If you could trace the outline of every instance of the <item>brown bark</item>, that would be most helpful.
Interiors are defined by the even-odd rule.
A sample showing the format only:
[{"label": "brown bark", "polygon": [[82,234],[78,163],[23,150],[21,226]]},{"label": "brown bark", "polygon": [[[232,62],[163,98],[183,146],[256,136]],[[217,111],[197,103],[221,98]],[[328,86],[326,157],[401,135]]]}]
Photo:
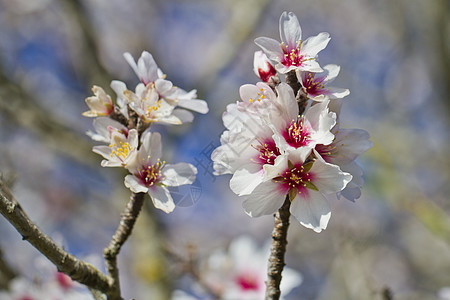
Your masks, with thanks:
[{"label": "brown bark", "polygon": [[290,209],[290,204],[289,196],[286,197],[284,204],[275,214],[275,223],[272,235],[272,244],[270,252],[268,267],[268,279],[266,282],[266,293],[265,300],[276,300],[280,298],[281,291],[280,290],[280,284],[282,277],[282,272],[285,265],[284,255],[285,256],[287,241],[287,234],[289,225]]}]

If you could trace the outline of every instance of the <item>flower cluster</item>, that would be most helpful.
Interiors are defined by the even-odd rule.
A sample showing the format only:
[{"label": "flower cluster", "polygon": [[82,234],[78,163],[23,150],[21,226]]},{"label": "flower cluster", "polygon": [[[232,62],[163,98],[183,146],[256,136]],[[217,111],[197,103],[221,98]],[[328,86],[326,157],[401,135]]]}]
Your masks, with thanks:
[{"label": "flower cluster", "polygon": [[360,129],[339,129],[339,113],[343,98],[349,94],[349,90],[328,86],[339,74],[340,67],[336,65],[327,65],[322,68],[317,61],[317,54],[326,47],[330,39],[328,33],[321,33],[304,41],[299,23],[294,14],[284,12],[280,19],[280,30],[281,42],[261,36],[254,41],[264,51],[256,51],[254,58],[254,72],[262,81],[255,85],[247,84],[240,88],[241,101],[228,105],[222,119],[227,130],[221,135],[221,145],[211,154],[216,175],[233,174],[230,183],[231,190],[244,199],[243,206],[247,214],[253,217],[272,214],[281,207],[287,195],[291,202],[290,211],[301,224],[318,232],[326,228],[331,215],[330,207],[326,197],[331,194],[344,197],[353,201],[361,196],[360,189],[363,183],[362,170],[355,162],[355,158],[372,146],[368,133]]},{"label": "flower cluster", "polygon": [[174,210],[175,205],[167,187],[194,183],[197,171],[193,165],[186,163],[168,164],[160,158],[162,154],[161,135],[157,132],[152,132],[148,129],[154,123],[173,124],[178,125],[186,122],[190,122],[194,119],[193,111],[205,114],[208,110],[207,103],[203,100],[196,99],[196,89],[188,92],[173,85],[158,67],[151,54],[144,51],[136,63],[131,54],[125,52],[124,56],[140,80],[134,91],[128,90],[125,83],[115,80],[110,84],[117,96],[115,105],[110,96],[100,87],[96,86],[92,89],[94,96],[86,98],[86,103],[90,109],[82,115],[89,117],[96,117],[93,122],[95,132],[87,132],[92,139],[107,144],[93,147],[93,151],[101,155],[104,159],[100,164],[105,167],[124,167],[131,173],[125,177],[125,184],[132,192],[149,194],[156,208],[160,209],[168,213]]}]

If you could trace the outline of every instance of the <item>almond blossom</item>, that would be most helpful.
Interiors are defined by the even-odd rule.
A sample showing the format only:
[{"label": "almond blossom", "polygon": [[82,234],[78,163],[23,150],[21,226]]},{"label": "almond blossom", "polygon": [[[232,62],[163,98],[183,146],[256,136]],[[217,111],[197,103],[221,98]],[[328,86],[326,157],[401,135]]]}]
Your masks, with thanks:
[{"label": "almond blossom", "polygon": [[253,217],[272,214],[281,207],[287,194],[291,202],[290,211],[303,226],[312,229],[316,232],[320,232],[326,228],[331,215],[331,210],[325,195],[340,192],[351,181],[352,177],[349,173],[342,172],[338,166],[327,163],[320,156],[311,160],[308,158],[311,153],[311,149],[306,147],[302,147],[285,154],[281,155],[276,158],[274,165],[265,165],[264,168],[266,180],[254,189],[252,193],[244,197],[243,206],[247,214]]},{"label": "almond blossom", "polygon": [[142,136],[142,144],[137,154],[137,158],[134,164],[126,166],[132,175],[125,176],[125,186],[135,193],[148,193],[150,196],[156,208],[160,209],[167,213],[172,212],[175,207],[174,201],[167,187],[191,184],[195,181],[197,170],[193,165],[186,163],[168,164],[160,159],[162,153],[161,136],[158,132],[153,133],[148,131]]},{"label": "almond blossom", "polygon": [[340,67],[336,65],[330,64],[323,67],[324,72],[320,73],[314,73],[306,71],[297,71],[297,75],[298,79],[302,86],[302,92],[310,99],[316,101],[322,101],[327,98],[333,99],[342,98],[350,94],[350,90],[346,89],[333,87],[329,87],[328,84],[332,82],[336,78],[340,71]]},{"label": "almond blossom", "polygon": [[95,96],[92,96],[85,99],[86,104],[91,109],[81,114],[84,116],[89,117],[106,116],[110,114],[114,111],[114,108],[111,97],[100,87],[94,85],[92,89]]},{"label": "almond blossom", "polygon": [[316,59],[318,53],[325,48],[330,40],[329,34],[325,32],[320,33],[316,36],[310,37],[304,41],[302,39],[302,31],[297,18],[293,12],[283,12],[279,21],[279,27],[281,43],[273,39],[265,37],[260,37],[255,39],[255,43],[261,48],[270,59],[277,63],[274,68],[279,72],[283,74],[287,73],[292,70],[297,70],[315,72],[321,72],[322,70]]}]

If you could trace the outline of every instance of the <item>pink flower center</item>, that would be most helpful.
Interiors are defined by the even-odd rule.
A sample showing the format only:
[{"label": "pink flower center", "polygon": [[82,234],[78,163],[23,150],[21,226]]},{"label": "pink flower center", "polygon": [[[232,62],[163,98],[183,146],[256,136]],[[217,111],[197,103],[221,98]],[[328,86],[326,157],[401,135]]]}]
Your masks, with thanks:
[{"label": "pink flower center", "polygon": [[33,300],[35,299],[29,296],[24,296],[18,299],[19,300]]},{"label": "pink flower center", "polygon": [[303,146],[307,146],[311,141],[310,125],[305,124],[303,117],[299,119],[292,121],[290,125],[283,133],[285,139],[288,144],[296,148]]},{"label": "pink flower center", "polygon": [[273,165],[276,158],[276,157],[280,155],[280,151],[273,140],[274,139],[268,139],[264,141],[259,141],[260,145],[255,146],[251,145],[260,152],[259,156],[257,158],[257,162],[261,164],[261,165],[266,164],[268,164]]},{"label": "pink flower center", "polygon": [[243,291],[250,291],[259,290],[261,286],[261,284],[258,279],[258,277],[253,274],[247,273],[243,273],[245,274],[241,274],[235,279],[237,284],[238,284]]},{"label": "pink flower center", "polygon": [[162,171],[161,171],[165,165],[165,161],[161,162],[159,158],[157,163],[153,165],[147,165],[142,168],[138,168],[138,172],[134,175],[137,177],[141,184],[146,185],[144,186],[150,187],[156,184],[161,182],[163,179]]},{"label": "pink flower center", "polygon": [[324,94],[326,94],[327,91],[323,82],[325,78],[325,76],[319,76],[315,77],[313,73],[306,72],[308,73],[302,79],[302,84],[306,91],[308,95],[316,96]]},{"label": "pink flower center", "polygon": [[304,164],[298,163],[300,164],[293,165],[289,161],[289,168],[283,174],[278,177],[274,178],[273,180],[282,184],[281,188],[285,191],[289,191],[291,202],[297,194],[307,194],[309,189],[316,190],[317,192],[318,188],[313,184],[314,174],[310,172],[314,161],[309,162]]},{"label": "pink flower center", "polygon": [[299,67],[303,65],[303,63],[305,60],[304,56],[300,54],[301,44],[302,46],[302,42],[301,40],[299,44],[296,48],[290,49],[286,48],[284,44],[282,44],[282,48],[284,53],[281,62],[285,67],[294,66]]}]

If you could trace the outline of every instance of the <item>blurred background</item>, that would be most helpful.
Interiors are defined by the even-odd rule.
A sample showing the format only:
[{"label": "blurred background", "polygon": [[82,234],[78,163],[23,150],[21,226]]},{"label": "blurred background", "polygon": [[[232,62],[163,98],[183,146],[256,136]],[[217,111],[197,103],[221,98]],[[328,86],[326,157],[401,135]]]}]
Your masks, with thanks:
[{"label": "blurred background", "polygon": [[[88,109],[84,102],[94,84],[102,87],[115,99],[108,83],[117,78],[133,88],[139,81],[121,54],[128,51],[137,59],[143,50],[149,51],[169,80],[185,90],[198,89],[198,98],[207,100],[210,110],[207,115],[197,114],[193,123],[181,126],[155,126],[163,135],[164,158],[173,162],[187,161],[197,166],[200,175],[194,185],[173,190],[177,208],[169,215],[156,210],[150,202],[139,218],[134,232],[119,258],[124,299],[169,299],[172,291],[179,289],[196,297],[192,287],[211,253],[227,248],[237,236],[248,235],[261,247],[271,236],[273,216],[251,219],[243,211],[240,199],[229,190],[229,176],[213,177],[210,153],[218,144],[223,127],[221,116],[227,104],[238,101],[240,85],[259,81],[253,72],[254,37],[265,36],[279,40],[278,21],[282,11],[293,11],[297,16],[303,29],[303,39],[323,31],[329,32],[332,38],[327,48],[320,52],[320,64],[336,63],[342,71],[333,85],[350,89],[351,94],[344,99],[341,127],[366,129],[375,145],[357,160],[364,169],[366,182],[359,201],[331,200],[332,217],[326,230],[318,235],[292,219],[288,236],[287,265],[302,274],[303,282],[286,295],[284,299],[450,299],[445,287],[450,287],[450,171],[449,140],[450,34],[449,3],[444,0],[383,0],[311,1],[277,0],[183,0],[34,0],[0,0],[0,170],[11,185],[15,196],[36,223],[70,252],[91,262],[103,271],[102,250],[109,242],[130,193],[123,184],[124,170],[100,167],[101,158],[90,150],[95,144],[84,133],[92,128],[92,120],[80,115]],[[39,277],[38,253],[24,241],[6,220],[0,218],[0,246],[5,260],[20,276]]]}]

